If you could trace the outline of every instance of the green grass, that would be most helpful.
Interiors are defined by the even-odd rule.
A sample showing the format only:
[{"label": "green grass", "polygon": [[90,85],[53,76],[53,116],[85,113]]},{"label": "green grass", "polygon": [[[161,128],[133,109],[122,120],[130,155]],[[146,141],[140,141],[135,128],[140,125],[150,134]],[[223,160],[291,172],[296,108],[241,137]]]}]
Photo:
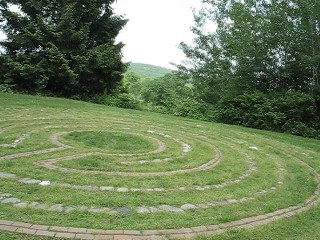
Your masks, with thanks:
[{"label": "green grass", "polygon": [[104,150],[110,153],[134,153],[138,152],[151,151],[156,145],[140,136],[119,132],[113,132],[91,131],[86,131],[84,132],[73,132],[65,136],[64,138],[78,145],[81,144],[81,147],[100,150]]},{"label": "green grass", "polygon": [[[114,215],[77,210],[68,213],[44,210],[30,206],[23,208],[16,207],[11,204],[0,204],[0,219],[22,221],[38,224],[108,229],[156,229],[189,227],[222,223],[267,213],[303,203],[313,195],[318,183],[315,177],[320,171],[320,141],[288,135],[193,120],[158,114],[113,108],[93,104],[54,98],[20,95],[0,94],[0,172],[15,174],[16,178],[0,178],[0,192],[7,193],[28,203],[37,202],[51,206],[58,204],[74,207],[81,205],[98,208],[118,209],[124,206],[130,208],[130,213]],[[320,209],[319,203],[307,212],[260,227],[250,230],[230,231],[221,235],[197,239],[320,239],[319,215]],[[196,204],[218,203],[230,199],[252,198],[251,200],[229,204],[223,204],[176,213],[162,211],[140,215],[135,209],[142,206],[158,207],[164,205],[179,207],[187,203]],[[49,152],[5,159],[8,155],[56,148],[57,144],[49,140],[57,133],[61,133],[57,140],[72,147]],[[0,239],[48,239],[1,232]],[[44,187],[37,184],[26,184],[21,181],[25,178],[51,181],[52,185]],[[196,169],[214,159],[219,161],[214,167],[200,170]],[[98,191],[98,187],[114,187],[113,191]],[[54,169],[48,169],[45,164],[53,161]],[[118,192],[117,188],[129,188],[128,192]],[[148,189],[163,189],[163,191],[148,191]],[[76,155],[81,156],[69,159],[65,157]],[[258,147],[257,151],[249,148],[253,146]],[[96,187],[88,190],[83,187]],[[209,189],[196,190],[205,187]]]}]

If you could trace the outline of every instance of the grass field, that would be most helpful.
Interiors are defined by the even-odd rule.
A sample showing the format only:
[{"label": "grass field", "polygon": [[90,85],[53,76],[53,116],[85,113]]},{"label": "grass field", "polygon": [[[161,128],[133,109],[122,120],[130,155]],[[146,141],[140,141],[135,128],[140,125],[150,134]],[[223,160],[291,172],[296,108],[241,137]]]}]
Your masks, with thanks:
[{"label": "grass field", "polygon": [[[136,239],[147,239],[152,232],[161,239],[190,237],[197,239],[320,239],[319,175],[320,171],[320,141],[288,135],[199,121],[152,113],[114,108],[87,103],[61,99],[9,94],[0,94],[0,229],[5,230],[4,221],[22,222],[39,225],[105,230],[116,232],[127,231],[129,240],[131,229]],[[17,233],[26,229],[15,228],[14,232],[0,231],[0,239],[53,239],[49,237],[32,236],[36,231],[28,235]],[[113,239],[122,239],[120,235],[114,234]],[[96,232],[86,239],[97,237]],[[181,233],[182,228],[191,230]]]}]

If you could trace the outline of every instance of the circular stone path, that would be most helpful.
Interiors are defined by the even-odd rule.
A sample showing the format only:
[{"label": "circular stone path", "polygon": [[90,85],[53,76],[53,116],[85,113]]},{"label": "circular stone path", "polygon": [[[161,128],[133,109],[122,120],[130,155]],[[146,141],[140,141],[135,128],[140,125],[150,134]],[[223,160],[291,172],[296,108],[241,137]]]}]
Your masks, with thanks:
[{"label": "circular stone path", "polygon": [[[66,202],[48,202],[39,195],[39,202],[27,198],[7,188],[0,193],[0,206],[18,210],[33,209],[44,213],[71,214],[77,212],[84,214],[105,214],[106,218],[116,216],[125,216],[136,214],[146,217],[156,214],[165,214],[172,217],[181,214],[192,214],[195,219],[200,209],[209,209],[219,206],[226,207],[253,202],[283,191],[288,181],[288,163],[282,157],[290,159],[311,175],[317,185],[312,195],[299,203],[280,208],[272,212],[258,214],[221,223],[197,225],[183,228],[148,229],[144,230],[130,229],[118,230],[108,229],[80,228],[69,225],[57,226],[41,225],[30,222],[14,221],[5,216],[0,222],[0,230],[40,236],[75,239],[128,239],[168,239],[189,238],[219,234],[231,229],[246,229],[266,224],[280,219],[287,218],[306,211],[319,202],[320,196],[320,176],[314,168],[280,144],[273,154],[263,150],[263,143],[267,146],[268,140],[261,138],[258,147],[246,140],[247,136],[240,136],[232,132],[234,138],[228,138],[225,131],[223,135],[212,136],[215,132],[200,125],[182,122],[180,127],[170,127],[170,123],[165,124],[146,121],[142,123],[137,120],[128,121],[117,118],[107,118],[96,121],[90,118],[80,120],[74,119],[57,119],[49,117],[41,119],[6,120],[0,130],[0,137],[8,135],[10,140],[0,144],[0,163],[10,163],[14,166],[20,164],[26,169],[30,169],[30,173],[26,173],[18,168],[7,168],[0,172],[0,181],[6,186],[32,187],[40,192],[52,188],[56,188],[62,191],[78,191],[82,193],[112,194],[120,199],[124,196],[150,194],[155,194],[154,204],[139,203],[117,206],[111,203],[103,207],[98,203],[94,205],[70,204]],[[146,152],[132,153],[110,153],[102,149],[82,148],[65,140],[63,137],[73,132],[84,132],[98,130],[104,131],[130,133],[157,144],[157,148]],[[268,183],[255,186],[253,190],[229,196],[228,191],[244,187],[248,190],[255,179],[270,173],[264,172],[267,167],[272,168],[273,179]],[[80,163],[93,156],[98,156],[102,159],[111,157],[108,163],[100,169],[85,169]],[[155,195],[164,193],[167,197],[174,194],[186,196],[190,194],[194,196],[209,195],[202,201],[186,197],[176,201],[157,200]],[[120,184],[127,178],[144,178],[151,181],[152,185]],[[71,176],[81,175],[91,184],[74,184],[64,174]],[[177,178],[178,184],[161,186],[157,182],[162,178],[168,180]],[[93,184],[97,176],[108,179],[116,178],[113,184],[107,185],[107,180]],[[224,177],[225,171],[228,167],[231,172],[228,177]],[[304,154],[312,159],[312,152]],[[33,175],[32,170],[36,173],[40,173],[40,177]],[[78,167],[68,167],[69,162]],[[223,197],[215,196],[216,190]],[[186,181],[197,181],[191,184]],[[186,179],[185,185],[181,179]],[[264,162],[262,158],[269,158]]]}]

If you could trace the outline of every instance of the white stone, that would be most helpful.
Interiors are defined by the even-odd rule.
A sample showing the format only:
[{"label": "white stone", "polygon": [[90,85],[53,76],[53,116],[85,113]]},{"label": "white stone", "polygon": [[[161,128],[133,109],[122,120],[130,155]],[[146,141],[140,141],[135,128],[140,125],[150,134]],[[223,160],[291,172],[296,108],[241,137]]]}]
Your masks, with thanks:
[{"label": "white stone", "polygon": [[148,208],[144,207],[139,207],[136,209],[137,213],[141,214],[146,213],[150,213],[150,210]]},{"label": "white stone", "polygon": [[121,188],[117,188],[117,192],[127,192],[130,190],[128,188],[122,187]]},{"label": "white stone", "polygon": [[101,186],[100,189],[102,191],[110,191],[114,190],[114,187],[110,186]]},{"label": "white stone", "polygon": [[252,150],[258,151],[258,148],[255,146],[250,146],[249,149]]},{"label": "white stone", "polygon": [[52,183],[49,181],[41,181],[39,184],[39,185],[44,186],[48,186]]}]

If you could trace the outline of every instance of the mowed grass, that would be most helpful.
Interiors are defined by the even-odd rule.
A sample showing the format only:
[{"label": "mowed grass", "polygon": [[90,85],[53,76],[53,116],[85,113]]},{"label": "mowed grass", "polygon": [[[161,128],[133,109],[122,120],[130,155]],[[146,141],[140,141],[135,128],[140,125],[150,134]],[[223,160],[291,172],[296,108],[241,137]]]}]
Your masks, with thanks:
[{"label": "mowed grass", "polygon": [[[0,171],[17,175],[18,179],[0,178],[0,192],[10,194],[28,203],[37,202],[49,205],[62,204],[69,206],[83,205],[92,207],[116,209],[123,207],[130,209],[130,214],[110,214],[81,211],[65,212],[50,211],[31,207],[19,208],[9,204],[0,204],[0,219],[22,221],[38,224],[109,229],[156,229],[189,227],[222,223],[267,213],[304,203],[315,191],[318,185],[316,176],[320,171],[320,142],[313,139],[307,139],[294,136],[219,124],[204,122],[145,112],[112,108],[104,106],[55,98],[48,98],[20,95],[0,94]],[[201,239],[320,239],[319,213],[320,207],[319,203],[304,213],[250,230],[232,231],[216,236],[197,238]],[[142,206],[155,206],[167,205],[178,207],[184,204],[203,204],[243,198],[252,198],[251,200],[185,211],[180,213],[162,211],[145,214],[136,213],[135,209]],[[5,156],[57,147],[57,143],[50,140],[55,133],[63,133],[57,140],[72,147],[43,154],[37,154],[1,160]],[[111,186],[115,188],[142,189],[141,191],[132,191],[124,192],[77,189],[67,186]],[[18,180],[25,178],[47,180],[57,184],[45,187],[34,184],[26,184]],[[49,239],[2,232],[0,239]],[[40,164],[51,159],[62,159],[52,164],[68,170],[50,169]],[[216,165],[206,169],[196,169],[214,159],[218,161]],[[65,157],[90,153],[94,154],[73,159],[64,159]],[[129,175],[137,173],[161,174],[159,175]],[[160,151],[156,151],[162,143],[166,147]],[[128,175],[111,174],[107,173],[120,172]],[[165,191],[147,191],[158,188]],[[222,185],[222,187],[211,187],[214,185]],[[208,189],[196,190],[209,186]],[[251,150],[254,146],[259,150]],[[170,175],[162,174],[170,171]]]}]

